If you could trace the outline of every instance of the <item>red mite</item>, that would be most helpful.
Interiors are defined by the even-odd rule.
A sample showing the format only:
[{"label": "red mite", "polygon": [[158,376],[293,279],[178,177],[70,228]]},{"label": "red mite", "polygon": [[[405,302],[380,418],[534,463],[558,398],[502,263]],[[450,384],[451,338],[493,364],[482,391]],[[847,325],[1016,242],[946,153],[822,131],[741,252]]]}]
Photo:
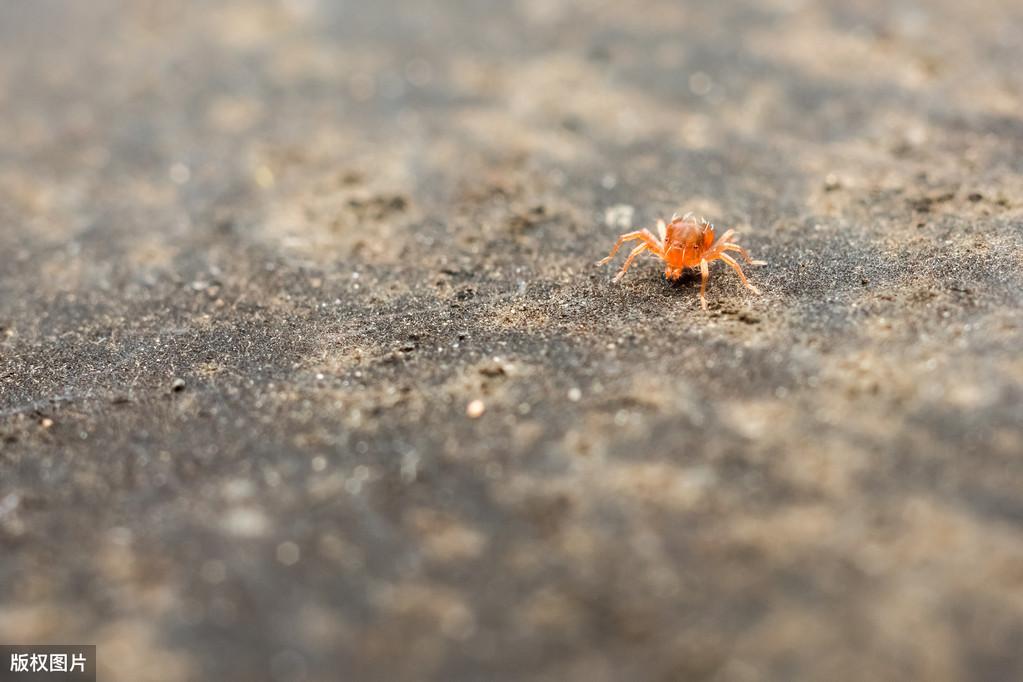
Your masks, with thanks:
[{"label": "red mite", "polygon": [[668,224],[659,219],[657,224],[660,239],[646,229],[625,233],[620,236],[608,256],[596,264],[603,265],[609,262],[624,242],[638,240],[644,242],[634,248],[613,280],[617,282],[623,277],[635,258],[645,251],[650,251],[666,263],[665,277],[670,280],[677,280],[687,268],[699,268],[701,272],[700,298],[703,309],[707,309],[705,291],[709,273],[709,263],[718,259],[725,261],[734,269],[745,286],[758,295],[759,290],[748,281],[739,263],[726,252],[738,252],[746,262],[752,265],[765,265],[764,261],[752,260],[746,250],[733,240],[734,230],[729,229],[716,240],[714,226],[701,218],[698,222],[690,212],[680,218],[676,213]]}]

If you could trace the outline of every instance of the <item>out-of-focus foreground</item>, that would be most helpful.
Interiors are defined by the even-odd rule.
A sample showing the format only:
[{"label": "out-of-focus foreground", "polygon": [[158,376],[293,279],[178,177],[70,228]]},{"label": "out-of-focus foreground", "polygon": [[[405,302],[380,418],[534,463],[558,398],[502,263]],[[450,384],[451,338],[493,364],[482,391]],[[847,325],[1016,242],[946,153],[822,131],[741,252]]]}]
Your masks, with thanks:
[{"label": "out-of-focus foreground", "polygon": [[[0,643],[96,642],[104,680],[930,680],[1023,680],[1023,118],[1023,8],[1018,1],[522,2],[13,1],[0,4]],[[693,275],[671,286],[648,255],[615,287],[612,267],[594,268],[619,233],[682,208],[739,230],[744,244],[770,264],[747,271],[764,296],[751,296],[722,262],[714,265],[704,314]]]}]

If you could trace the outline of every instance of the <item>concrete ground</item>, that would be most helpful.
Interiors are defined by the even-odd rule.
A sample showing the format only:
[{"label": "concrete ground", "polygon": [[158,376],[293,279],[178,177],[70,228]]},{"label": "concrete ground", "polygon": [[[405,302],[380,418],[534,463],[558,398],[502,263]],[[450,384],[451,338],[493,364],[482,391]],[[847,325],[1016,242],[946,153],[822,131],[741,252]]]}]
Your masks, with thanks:
[{"label": "concrete ground", "polygon": [[[550,0],[432,2],[15,0],[0,4],[0,643],[97,643],[103,680],[583,680],[928,680],[1023,680],[1023,6],[1018,1],[732,0],[717,2]],[[614,265],[594,267],[621,231],[688,209],[728,228],[767,266],[746,268],[762,296],[747,292],[723,262],[713,264],[707,313],[700,309],[695,274],[671,285],[649,255],[613,286]]]}]

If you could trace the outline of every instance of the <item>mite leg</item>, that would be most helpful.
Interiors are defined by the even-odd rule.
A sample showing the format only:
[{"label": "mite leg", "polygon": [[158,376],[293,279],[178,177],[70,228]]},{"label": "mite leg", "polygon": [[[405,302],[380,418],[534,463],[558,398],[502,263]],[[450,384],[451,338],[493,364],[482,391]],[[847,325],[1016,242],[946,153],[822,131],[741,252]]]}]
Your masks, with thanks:
[{"label": "mite leg", "polygon": [[735,233],[735,229],[729,229],[725,232],[717,239],[711,249],[720,249],[720,247],[729,242],[731,238]]},{"label": "mite leg", "polygon": [[644,243],[634,248],[625,261],[622,268],[612,280],[616,283],[622,279],[635,258],[644,251],[650,248],[649,245]]},{"label": "mite leg", "polygon": [[745,286],[755,293],[760,294],[761,292],[753,285],[749,283],[743,271],[738,262],[725,253],[721,253],[719,257],[731,266],[736,272]]},{"label": "mite leg", "polygon": [[721,251],[736,251],[742,256],[746,263],[753,265],[765,265],[766,261],[753,260],[746,249],[736,243],[726,243],[721,246]]},{"label": "mite leg", "polygon": [[701,276],[700,296],[702,309],[706,311],[708,306],[707,305],[705,294],[706,285],[709,277],[709,269],[707,261],[702,258],[700,262]]},{"label": "mite leg", "polygon": [[597,262],[597,265],[603,265],[609,262],[624,243],[628,241],[641,240],[654,252],[660,254],[661,252],[661,246],[655,236],[645,229],[635,231],[623,234],[618,239],[607,257]]}]

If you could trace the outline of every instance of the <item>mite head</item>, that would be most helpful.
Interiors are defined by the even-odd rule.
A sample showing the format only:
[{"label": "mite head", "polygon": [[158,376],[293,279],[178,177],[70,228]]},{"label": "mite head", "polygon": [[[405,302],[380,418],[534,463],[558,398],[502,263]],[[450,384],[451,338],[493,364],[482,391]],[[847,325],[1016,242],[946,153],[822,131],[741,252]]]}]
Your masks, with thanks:
[{"label": "mite head", "polygon": [[670,223],[664,226],[662,237],[665,245],[665,259],[671,267],[677,268],[690,267],[699,263],[700,256],[714,242],[714,233],[713,226],[703,220],[697,221],[691,212],[682,216],[674,215]]}]

